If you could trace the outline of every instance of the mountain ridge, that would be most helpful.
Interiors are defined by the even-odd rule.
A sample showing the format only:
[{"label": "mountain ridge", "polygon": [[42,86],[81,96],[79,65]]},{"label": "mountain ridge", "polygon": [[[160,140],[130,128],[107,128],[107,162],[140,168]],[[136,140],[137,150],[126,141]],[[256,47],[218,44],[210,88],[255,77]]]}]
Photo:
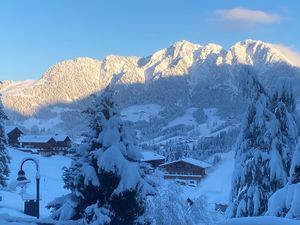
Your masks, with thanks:
[{"label": "mountain ridge", "polygon": [[226,50],[222,46],[212,43],[205,45],[194,44],[185,40],[176,42],[169,47],[161,49],[146,57],[109,55],[100,60],[84,57],[62,61],[50,67],[39,80],[31,81],[5,81],[0,83],[0,93],[2,93],[4,106],[10,112],[14,112],[24,117],[37,116],[39,112],[45,108],[59,104],[67,104],[76,105],[76,102],[87,99],[90,95],[103,90],[109,85],[113,86],[117,91],[116,102],[123,108],[135,104],[145,104],[156,103],[164,105],[187,105],[201,107],[214,106],[214,104],[222,104],[222,100],[230,99],[228,105],[238,93],[238,82],[241,65],[250,65],[255,69],[262,81],[271,85],[279,76],[286,76],[293,77],[300,85],[300,69],[293,66],[290,60],[270,44],[249,39],[244,41],[238,42]]}]

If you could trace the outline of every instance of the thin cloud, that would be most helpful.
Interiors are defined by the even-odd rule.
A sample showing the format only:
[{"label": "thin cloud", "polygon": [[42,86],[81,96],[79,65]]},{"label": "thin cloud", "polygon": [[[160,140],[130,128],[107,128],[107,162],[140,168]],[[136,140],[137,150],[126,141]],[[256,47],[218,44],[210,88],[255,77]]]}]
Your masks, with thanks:
[{"label": "thin cloud", "polygon": [[279,51],[295,66],[300,67],[300,53],[297,51],[292,47],[287,46],[282,44],[272,44],[273,47]]},{"label": "thin cloud", "polygon": [[221,27],[226,30],[242,30],[255,27],[259,25],[262,25],[278,23],[282,21],[283,17],[279,15],[265,12],[264,11],[247,9],[248,8],[235,7],[237,8],[225,9],[219,9],[214,11],[214,16],[212,20],[216,22],[221,23]]}]

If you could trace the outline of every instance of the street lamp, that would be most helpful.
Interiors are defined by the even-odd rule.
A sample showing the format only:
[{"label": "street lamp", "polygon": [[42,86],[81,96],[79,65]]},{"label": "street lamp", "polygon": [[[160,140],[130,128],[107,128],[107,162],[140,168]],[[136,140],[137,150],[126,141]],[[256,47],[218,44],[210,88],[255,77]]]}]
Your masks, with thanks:
[{"label": "street lamp", "polygon": [[40,191],[40,181],[39,164],[38,160],[34,158],[24,158],[22,162],[20,168],[20,172],[19,170],[17,180],[20,185],[20,186],[25,185],[28,183],[28,180],[25,175],[25,171],[23,170],[23,166],[25,162],[30,161],[34,162],[36,166],[36,201],[33,200],[25,201],[24,209],[24,213],[28,215],[35,216],[38,218],[39,218],[39,211]]}]

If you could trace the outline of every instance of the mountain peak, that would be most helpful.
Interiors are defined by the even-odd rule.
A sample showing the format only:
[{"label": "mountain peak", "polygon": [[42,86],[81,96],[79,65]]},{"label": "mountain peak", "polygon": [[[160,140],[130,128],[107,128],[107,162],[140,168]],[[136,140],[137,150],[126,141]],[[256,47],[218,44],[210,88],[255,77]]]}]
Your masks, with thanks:
[{"label": "mountain peak", "polygon": [[175,42],[172,46],[168,47],[170,48],[179,49],[189,49],[194,48],[192,49],[202,47],[201,45],[190,42],[186,40],[182,40],[180,41]]},{"label": "mountain peak", "polygon": [[237,43],[240,43],[242,45],[257,44],[266,44],[266,43],[260,40],[248,39],[245,40]]},{"label": "mountain peak", "polygon": [[[123,85],[139,84],[129,88],[124,96],[143,90],[145,94],[149,87],[160,88],[158,92],[167,90],[174,85],[174,79],[165,79],[168,78],[176,78],[179,82],[178,91],[183,84],[184,88],[183,93],[193,92],[195,87],[204,84],[213,84],[220,85],[227,84],[235,90],[235,79],[239,75],[236,69],[236,65],[244,64],[253,66],[264,80],[276,79],[274,77],[290,74],[294,74],[296,70],[291,65],[282,51],[278,50],[271,44],[256,40],[249,39],[237,43],[228,50],[217,44],[198,45],[185,40],[179,41],[167,48],[162,49],[145,58],[112,55],[108,56],[102,60],[91,59],[86,57],[63,61],[49,68],[42,78],[35,82],[28,82],[20,84],[16,82],[9,84],[5,83],[0,85],[0,92],[5,91],[4,103],[6,107],[11,109],[24,115],[31,115],[37,111],[40,107],[49,105],[53,103],[68,103],[79,99],[83,99],[92,94],[101,91],[113,81]],[[142,97],[133,98],[132,102],[144,98],[148,98],[148,94]],[[168,86],[156,86],[161,84],[165,81]],[[157,94],[155,90],[150,96]],[[131,88],[138,88],[135,90],[131,92]],[[158,99],[162,99],[159,95]]]},{"label": "mountain peak", "polygon": [[189,41],[185,40],[179,40],[181,41],[176,41],[172,46],[176,47],[180,47],[184,45],[198,45],[196,44],[195,44]]},{"label": "mountain peak", "polygon": [[253,65],[264,65],[270,63],[280,63],[282,62],[287,63],[291,65],[292,64],[290,60],[281,52],[276,49],[272,44],[258,40],[248,39],[244,41],[238,42],[232,46],[229,50],[227,58],[236,62],[244,64]]}]

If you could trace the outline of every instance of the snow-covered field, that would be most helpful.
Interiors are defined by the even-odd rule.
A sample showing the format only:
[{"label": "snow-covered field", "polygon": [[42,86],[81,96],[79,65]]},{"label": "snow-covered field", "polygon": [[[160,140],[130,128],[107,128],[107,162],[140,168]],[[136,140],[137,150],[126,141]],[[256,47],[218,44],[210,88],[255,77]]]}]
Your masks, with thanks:
[{"label": "snow-covered field", "polygon": [[165,128],[173,127],[178,125],[195,126],[197,125],[196,119],[194,118],[193,114],[196,110],[197,112],[197,108],[191,108],[187,109],[184,115],[173,120],[174,121],[169,122],[167,126]]},{"label": "snow-covered field", "polygon": [[[69,158],[62,156],[43,157],[41,156],[22,152],[13,148],[9,148],[9,152],[11,157],[10,170],[11,171],[10,176],[9,183],[16,180],[18,171],[19,171],[21,162],[24,158],[31,157],[38,159],[39,161],[41,173],[41,217],[45,217],[49,215],[49,210],[45,208],[48,202],[59,196],[68,192],[68,191],[63,188],[62,174],[64,166],[69,166],[70,162]],[[207,177],[202,181],[198,187],[183,186],[184,193],[185,197],[194,198],[203,194],[207,196],[209,203],[227,203],[231,182],[231,177],[233,166],[233,152],[222,154],[222,162],[210,171]],[[0,194],[4,199],[0,202],[0,213],[6,213],[12,216],[23,217],[28,217],[23,212],[24,203],[20,195],[18,194],[19,190],[14,192],[8,191],[1,191]],[[29,194],[35,195],[35,172],[36,174],[35,165],[31,162],[26,162],[24,165],[24,169],[26,173],[26,177],[32,181],[27,190]]]},{"label": "snow-covered field", "polygon": [[198,129],[199,129],[202,136],[211,136],[211,130],[216,127],[222,124],[224,121],[220,119],[220,117],[216,115],[218,109],[214,108],[205,108],[207,109],[203,109],[205,114],[207,118],[207,120],[205,124],[200,124]]},{"label": "snow-covered field", "polygon": [[190,187],[188,186],[184,188],[184,194],[186,198],[190,198],[192,199],[198,196],[205,195],[209,203],[214,206],[214,203],[228,204],[230,191],[231,187],[231,182],[234,165],[234,151],[227,152],[229,153],[220,154],[223,160],[217,165],[208,171],[207,177],[203,179],[200,183],[198,187]]},{"label": "snow-covered field", "polygon": [[[69,192],[63,188],[63,182],[61,178],[64,166],[69,166],[71,160],[67,157],[61,156],[44,157],[22,152],[13,148],[9,148],[9,153],[11,157],[10,170],[11,171],[10,176],[9,183],[16,180],[20,165],[23,159],[29,157],[35,158],[39,160],[41,175],[41,218],[46,218],[50,212],[45,207],[48,203],[56,197]],[[183,186],[183,193],[184,197],[193,199],[205,194],[212,209],[213,209],[215,203],[227,204],[228,203],[231,184],[231,178],[234,162],[234,150],[227,153],[221,154],[222,159],[220,163],[210,170],[208,172],[208,176],[204,179],[203,179],[198,187]],[[31,217],[24,214],[23,211],[24,203],[21,197],[18,193],[20,189],[16,191],[1,191],[0,194],[3,198],[0,204],[0,224],[8,223],[5,221],[14,221],[7,224],[34,224],[29,221]],[[271,217],[259,217],[255,218],[245,218],[225,220],[218,223],[218,225],[300,225],[300,221]],[[35,166],[32,162],[28,162],[23,166],[27,177],[32,181],[27,190],[29,194],[35,195],[35,172],[36,174]],[[219,220],[225,217],[220,215]]]},{"label": "snow-covered field", "polygon": [[205,123],[199,124],[197,123],[196,119],[193,114],[199,109],[197,108],[191,107],[193,108],[188,108],[185,112],[185,114],[181,116],[176,118],[168,123],[169,124],[162,129],[165,129],[171,127],[173,127],[179,125],[184,125],[188,126],[193,127],[200,132],[202,136],[206,136],[211,134],[211,130],[225,122],[221,118],[215,114],[219,111],[215,108],[207,108],[203,109],[205,115],[207,119]]},{"label": "snow-covered field", "polygon": [[144,105],[134,105],[122,110],[121,113],[123,121],[124,120],[125,120],[133,122],[142,121],[149,121],[150,118],[153,117],[157,116],[162,109],[163,109],[160,105],[156,104],[146,104]]},{"label": "snow-covered field", "polygon": [[240,218],[225,220],[217,224],[218,225],[300,225],[300,221],[298,220],[294,220],[276,217],[271,217],[264,216],[260,217],[254,217]]},{"label": "snow-covered field", "polygon": [[[41,177],[40,184],[40,195],[41,193],[40,210],[41,218],[49,216],[50,211],[44,207],[56,197],[57,197],[69,192],[63,188],[62,173],[63,172],[62,168],[69,165],[71,161],[68,157],[60,156],[45,157],[22,152],[13,148],[9,148],[9,154],[11,158],[10,169],[10,176],[8,184],[16,180],[18,171],[20,170],[20,166],[23,159],[30,157],[38,159],[40,167],[40,173]],[[29,217],[23,214],[24,204],[22,197],[18,194],[20,190],[18,187],[16,191],[1,191],[0,194],[3,198],[0,204],[0,214],[9,214],[10,216],[25,217]],[[28,161],[24,164],[23,168],[26,174],[26,177],[32,181],[28,186],[27,191],[29,195],[35,195],[36,191],[36,185],[35,178],[36,170],[35,166],[33,162]]]},{"label": "snow-covered field", "polygon": [[63,123],[63,121],[61,118],[62,113],[69,112],[77,111],[77,110],[65,107],[64,108],[55,106],[51,109],[51,113],[55,113],[57,115],[54,117],[49,118],[42,120],[44,119],[38,119],[35,117],[30,117],[30,118],[16,124],[20,126],[23,127],[24,127],[29,130],[31,130],[35,127],[40,130],[50,130],[61,123]]}]

